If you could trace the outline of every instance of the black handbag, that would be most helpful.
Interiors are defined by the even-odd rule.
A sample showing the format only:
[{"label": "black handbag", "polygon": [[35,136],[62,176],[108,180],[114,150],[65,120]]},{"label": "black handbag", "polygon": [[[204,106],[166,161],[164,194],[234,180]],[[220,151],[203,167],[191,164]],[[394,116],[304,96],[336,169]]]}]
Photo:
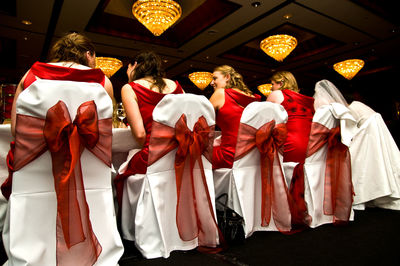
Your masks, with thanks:
[{"label": "black handbag", "polygon": [[224,237],[226,242],[230,244],[239,244],[244,243],[245,238],[244,227],[244,219],[238,214],[233,210],[227,206],[228,195],[225,193],[216,198],[217,210],[217,215],[218,225]]}]

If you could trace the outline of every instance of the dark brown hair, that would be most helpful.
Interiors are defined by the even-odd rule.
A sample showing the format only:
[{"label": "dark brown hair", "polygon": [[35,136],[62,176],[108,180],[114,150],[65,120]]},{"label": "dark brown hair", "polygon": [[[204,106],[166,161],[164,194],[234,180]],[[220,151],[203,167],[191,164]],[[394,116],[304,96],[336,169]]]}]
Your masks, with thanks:
[{"label": "dark brown hair", "polygon": [[88,61],[86,56],[86,52],[88,52],[92,55],[96,54],[95,53],[95,48],[93,44],[90,39],[81,34],[77,33],[71,33],[64,36],[57,41],[50,50],[49,59],[50,62],[72,62],[88,66]]},{"label": "dark brown hair", "polygon": [[147,76],[151,76],[154,81],[150,88],[157,87],[160,94],[166,85],[165,81],[162,79],[165,77],[165,73],[162,68],[161,58],[153,51],[141,51],[135,58],[131,64],[133,65],[136,61],[137,65],[134,71],[132,73],[131,80],[135,80],[143,78]]}]

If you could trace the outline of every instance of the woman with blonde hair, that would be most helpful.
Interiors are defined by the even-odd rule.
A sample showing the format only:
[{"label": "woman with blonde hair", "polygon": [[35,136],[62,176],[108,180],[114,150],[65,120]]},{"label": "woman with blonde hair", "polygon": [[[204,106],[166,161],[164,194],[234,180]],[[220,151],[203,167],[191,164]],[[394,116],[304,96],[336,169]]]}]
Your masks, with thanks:
[{"label": "woman with blonde hair", "polygon": [[256,101],[260,101],[261,97],[252,93],[245,84],[241,75],[230,66],[226,65],[223,65],[216,68],[213,73],[213,79],[211,83],[215,90],[210,100],[216,111],[216,125],[221,129],[221,141],[220,145],[214,147],[213,156],[213,168],[232,168],[233,164],[238,132],[241,115],[245,107],[252,102]]},{"label": "woman with blonde hair", "polygon": [[306,154],[307,147],[311,126],[312,119],[315,111],[313,105],[315,100],[311,97],[300,94],[296,79],[291,72],[285,71],[276,72],[271,78],[272,91],[266,100],[280,104],[284,107],[288,114],[287,128],[288,132],[287,138],[284,147],[284,151],[283,158],[284,162],[304,162]]}]

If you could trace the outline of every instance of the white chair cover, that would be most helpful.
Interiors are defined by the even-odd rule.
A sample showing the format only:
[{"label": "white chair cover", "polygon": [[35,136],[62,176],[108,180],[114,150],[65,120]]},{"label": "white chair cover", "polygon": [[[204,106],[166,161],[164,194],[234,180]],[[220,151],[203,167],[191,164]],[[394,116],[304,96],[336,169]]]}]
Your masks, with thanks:
[{"label": "white chair cover", "polygon": [[[214,170],[214,181],[216,188],[216,196],[221,195],[223,193],[228,193],[228,206],[244,218],[244,229],[246,238],[250,236],[256,231],[277,231],[275,224],[273,214],[268,226],[261,226],[262,221],[261,212],[262,199],[261,182],[260,153],[259,149],[255,148],[240,159],[234,161],[232,169],[218,169]],[[254,128],[258,129],[267,123],[274,120],[276,124],[286,123],[288,117],[286,112],[281,105],[269,102],[253,102],[246,107],[242,113],[241,122]],[[282,156],[279,154],[280,163],[282,164]],[[283,185],[287,190],[287,184],[283,181]],[[290,216],[287,220],[290,221]]]},{"label": "white chair cover", "polygon": [[[310,225],[313,228],[325,224],[333,222],[333,215],[324,215],[324,187],[326,163],[328,144],[326,144],[313,154],[306,158],[304,165],[304,174],[305,190],[304,194],[306,205],[307,203],[308,214],[312,217],[312,221]],[[332,103],[330,104],[321,106],[315,113],[313,119],[313,123],[319,123],[329,129],[336,127],[340,124],[340,131],[342,143],[349,147],[352,138],[356,122],[348,109],[344,105],[337,103]],[[354,220],[354,213],[351,209],[350,220]]]},{"label": "white chair cover", "polygon": [[[176,148],[148,166],[146,174],[138,174],[128,177],[125,183],[122,197],[121,220],[122,234],[123,238],[133,241],[143,256],[147,258],[168,257],[173,250],[189,250],[198,247],[198,238],[188,241],[184,241],[180,238],[176,222],[177,191],[174,165]],[[215,125],[215,115],[213,107],[205,97],[192,94],[180,94],[178,95],[166,95],[158,104],[153,112],[153,120],[173,128],[180,117],[185,113],[187,120],[187,126],[191,130],[200,117],[204,116],[209,126]],[[211,163],[202,154],[202,159],[206,180],[215,218],[216,219],[214,187]],[[124,172],[130,159],[138,150],[131,150],[127,161],[120,166],[119,173]],[[193,171],[200,172],[197,162]]]},{"label": "white chair cover", "polygon": [[350,146],[350,151],[352,159],[352,174],[355,193],[354,203],[356,209],[363,209],[366,205],[372,207],[378,207],[397,210],[400,210],[400,152],[393,138],[380,114],[375,112],[370,108],[364,104],[359,102],[352,102],[349,107],[352,112],[358,117],[358,128],[356,133]]},{"label": "white chair cover", "polygon": [[[3,233],[3,239],[8,258],[8,265],[56,265],[56,233],[57,201],[52,170],[52,158],[48,149],[36,159],[14,173],[13,177],[12,192],[9,202]],[[123,253],[122,242],[117,228],[113,202],[113,197],[111,185],[111,168],[86,149],[84,149],[80,157],[86,197],[89,209],[92,228],[102,248],[101,253],[95,265],[117,265],[119,260]],[[112,101],[102,86],[97,83],[93,83],[38,79],[20,94],[16,105],[17,115],[25,115],[45,119],[48,109],[53,106],[60,100],[67,105],[72,121],[80,104],[94,100],[97,106],[98,120],[112,117]],[[81,264],[77,260],[76,265]]]},{"label": "white chair cover", "polygon": [[[11,134],[11,127],[10,123],[5,125],[0,125],[0,184],[1,184],[7,179],[8,175],[8,168],[6,163],[6,159],[8,152],[10,148],[10,143],[13,139],[13,138]],[[7,201],[1,193],[0,194],[0,232],[2,232],[4,221],[6,215],[7,205]]]}]

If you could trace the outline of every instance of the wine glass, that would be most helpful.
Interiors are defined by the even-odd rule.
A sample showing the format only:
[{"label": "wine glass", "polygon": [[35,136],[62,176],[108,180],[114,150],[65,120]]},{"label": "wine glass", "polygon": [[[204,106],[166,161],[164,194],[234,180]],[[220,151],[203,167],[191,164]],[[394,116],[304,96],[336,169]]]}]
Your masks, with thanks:
[{"label": "wine glass", "polygon": [[116,111],[117,116],[120,121],[120,126],[119,126],[120,128],[123,124],[123,120],[125,119],[126,115],[126,113],[122,103],[118,103]]}]

